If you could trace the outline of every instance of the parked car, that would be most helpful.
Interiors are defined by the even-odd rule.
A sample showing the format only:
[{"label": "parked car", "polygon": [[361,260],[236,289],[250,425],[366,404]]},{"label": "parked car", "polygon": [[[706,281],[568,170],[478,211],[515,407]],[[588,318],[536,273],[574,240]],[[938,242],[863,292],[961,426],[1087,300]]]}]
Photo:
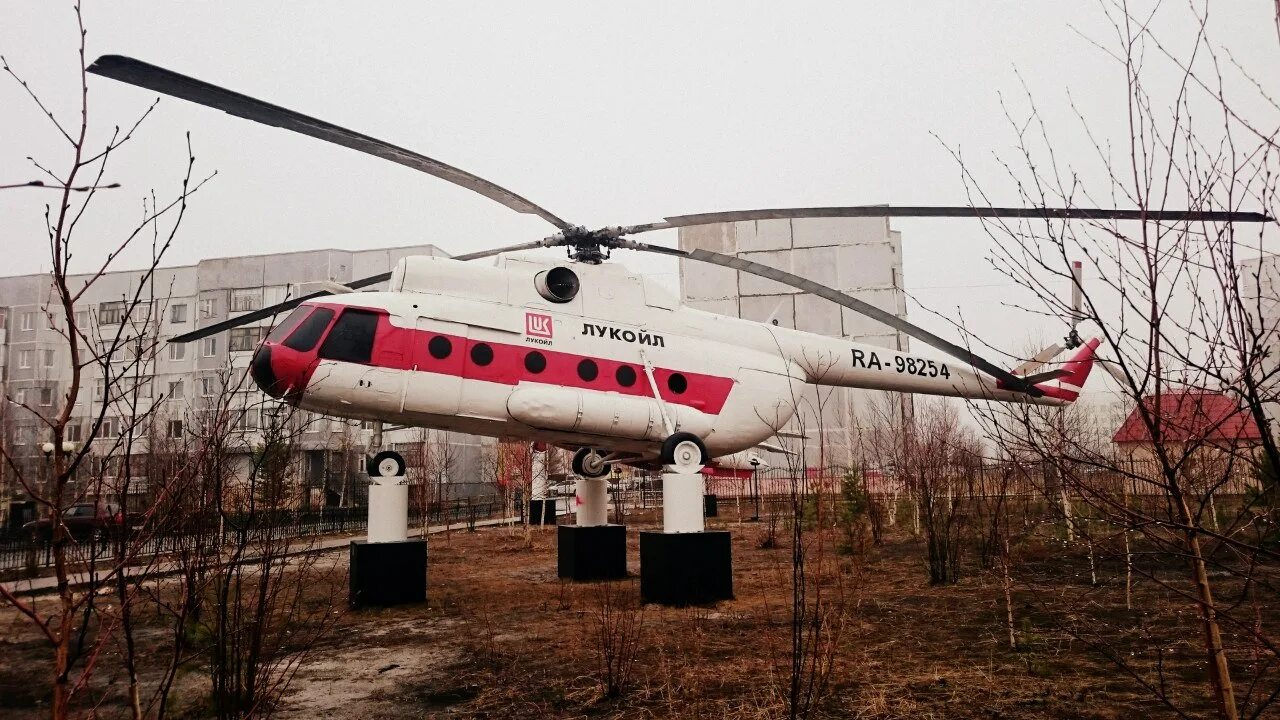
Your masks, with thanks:
[{"label": "parked car", "polygon": [[548,486],[548,492],[554,496],[573,496],[576,492],[576,484],[572,482],[562,482]]},{"label": "parked car", "polygon": [[[78,539],[98,537],[102,537],[107,534],[123,531],[128,525],[129,520],[118,504],[110,502],[92,502],[78,503],[63,511],[63,520],[71,536]],[[47,541],[52,538],[53,523],[49,517],[25,523],[23,530],[27,536],[35,539]]]}]

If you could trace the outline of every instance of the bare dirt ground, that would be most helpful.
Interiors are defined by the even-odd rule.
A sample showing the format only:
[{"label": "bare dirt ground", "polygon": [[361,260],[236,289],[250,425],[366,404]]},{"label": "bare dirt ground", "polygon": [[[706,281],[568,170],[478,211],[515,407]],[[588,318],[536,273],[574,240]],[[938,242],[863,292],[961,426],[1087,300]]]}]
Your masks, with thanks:
[{"label": "bare dirt ground", "polygon": [[[604,692],[600,632],[604,585],[564,583],[557,579],[554,528],[534,530],[532,549],[524,547],[521,529],[492,528],[431,538],[428,605],[344,613],[335,628],[304,656],[276,714],[281,717],[366,720],[399,717],[525,718],[530,717],[772,717],[783,711],[789,659],[790,553],[783,530],[781,547],[761,549],[764,525],[719,523],[733,531],[736,599],[707,608],[638,607],[638,579],[615,583],[615,608],[639,623],[633,677],[619,696]],[[1022,553],[1014,592],[1020,648],[1009,648],[1000,578],[967,562],[959,585],[928,586],[921,541],[897,532],[881,547],[867,549],[863,565],[842,562],[843,621],[828,689],[815,712],[816,717],[1124,718],[1174,715],[1106,656],[1115,652],[1155,679],[1194,714],[1209,712],[1192,606],[1149,580],[1136,585],[1133,611],[1123,606],[1121,565],[1113,558],[1095,557],[1101,585],[1092,585],[1085,550],[1042,539]],[[48,650],[15,612],[0,613],[0,717],[41,717],[47,712]],[[180,715],[199,716],[207,711],[207,678],[197,667],[180,677]],[[98,716],[123,716],[118,673],[100,672]],[[655,519],[629,517],[629,570],[638,572],[638,530]],[[1257,658],[1235,634],[1227,639],[1244,673]],[[345,553],[332,553],[330,583],[345,583]],[[1274,623],[1277,608],[1265,608],[1259,622]]]}]

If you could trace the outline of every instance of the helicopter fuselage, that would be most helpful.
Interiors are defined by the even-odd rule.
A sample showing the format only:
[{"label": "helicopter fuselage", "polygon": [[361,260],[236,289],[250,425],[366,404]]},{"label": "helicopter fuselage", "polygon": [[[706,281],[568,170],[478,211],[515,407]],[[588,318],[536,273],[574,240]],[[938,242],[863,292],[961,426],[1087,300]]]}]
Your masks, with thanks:
[{"label": "helicopter fuselage", "polygon": [[1046,396],[1032,399],[956,363],[697,310],[681,305],[670,292],[618,264],[569,264],[576,276],[573,296],[563,301],[549,300],[539,277],[563,264],[507,257],[490,266],[428,256],[401,259],[386,291],[341,294],[304,303],[269,335],[253,361],[253,377],[265,391],[305,409],[325,414],[513,439],[542,440],[565,446],[591,447],[640,460],[656,458],[662,441],[676,431],[697,434],[712,458],[751,449],[776,434],[795,415],[807,383],[1060,405],[1075,398],[1071,390],[1045,386]]}]

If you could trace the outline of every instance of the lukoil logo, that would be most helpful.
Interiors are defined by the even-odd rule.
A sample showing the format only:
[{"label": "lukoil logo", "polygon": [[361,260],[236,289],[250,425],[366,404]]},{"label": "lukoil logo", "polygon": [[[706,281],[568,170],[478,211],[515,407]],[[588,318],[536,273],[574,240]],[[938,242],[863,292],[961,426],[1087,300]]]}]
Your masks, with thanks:
[{"label": "lukoil logo", "polygon": [[537,313],[526,313],[526,334],[530,336],[546,338],[550,339],[553,335],[553,328],[551,316]]}]

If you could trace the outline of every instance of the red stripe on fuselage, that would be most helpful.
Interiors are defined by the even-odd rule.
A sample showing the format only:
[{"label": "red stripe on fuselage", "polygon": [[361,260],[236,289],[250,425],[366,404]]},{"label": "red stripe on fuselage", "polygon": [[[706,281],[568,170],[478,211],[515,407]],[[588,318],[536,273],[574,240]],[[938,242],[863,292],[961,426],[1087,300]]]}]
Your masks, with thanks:
[{"label": "red stripe on fuselage", "polygon": [[[392,325],[385,310],[374,308],[358,308],[379,313],[379,323],[370,365],[395,369],[419,371],[514,386],[523,381],[642,397],[654,396],[642,364],[556,351],[545,347],[498,343]],[[717,414],[722,410],[734,383],[732,378],[654,367],[654,376],[663,402],[688,406],[709,414]],[[448,357],[437,359],[429,354],[428,345],[434,337],[446,337],[452,346]],[[492,348],[493,360],[483,367],[472,360],[472,347],[483,344]],[[525,368],[525,357],[535,351],[546,357],[546,368],[538,374]],[[629,366],[635,372],[635,382],[629,387],[619,384],[616,373],[620,366]],[[592,380],[584,380],[579,374],[579,364],[584,360],[592,360],[597,366],[597,376]],[[669,386],[670,377],[679,374],[685,378],[688,388],[682,393],[674,393]],[[316,304],[340,311],[347,306]]]}]

